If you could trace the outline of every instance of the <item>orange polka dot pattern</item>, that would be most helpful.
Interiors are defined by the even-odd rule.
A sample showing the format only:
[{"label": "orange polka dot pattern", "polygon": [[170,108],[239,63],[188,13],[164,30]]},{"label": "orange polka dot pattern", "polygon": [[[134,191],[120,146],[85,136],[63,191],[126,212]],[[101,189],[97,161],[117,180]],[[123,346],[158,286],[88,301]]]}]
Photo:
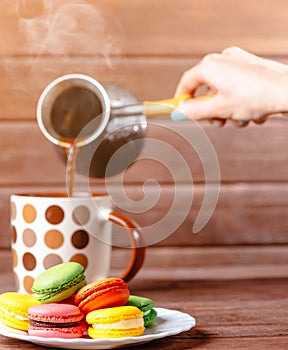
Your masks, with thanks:
[{"label": "orange polka dot pattern", "polygon": [[63,244],[64,240],[64,237],[61,231],[53,229],[46,232],[44,238],[45,243],[49,248],[54,249],[60,248]]},{"label": "orange polka dot pattern", "polygon": [[[23,197],[22,201],[16,201],[11,203],[12,243],[13,267],[15,276],[15,281],[19,291],[30,293],[35,277],[45,269],[66,261],[72,261],[77,262],[83,265],[85,269],[94,268],[90,265],[91,257],[95,256],[95,243],[97,240],[91,238],[85,229],[85,225],[91,220],[92,214],[89,208],[82,204],[77,206],[72,209],[71,205],[66,203],[63,207],[58,203],[53,202],[53,198],[48,198],[46,203],[43,197],[41,206],[33,201],[35,197]],[[101,248],[103,256],[106,254],[105,248]],[[102,276],[105,277],[105,271]]]},{"label": "orange polka dot pattern", "polygon": [[23,209],[23,217],[25,222],[28,223],[32,223],[36,218],[36,214],[37,216],[36,210],[33,205],[29,204],[26,204]]}]

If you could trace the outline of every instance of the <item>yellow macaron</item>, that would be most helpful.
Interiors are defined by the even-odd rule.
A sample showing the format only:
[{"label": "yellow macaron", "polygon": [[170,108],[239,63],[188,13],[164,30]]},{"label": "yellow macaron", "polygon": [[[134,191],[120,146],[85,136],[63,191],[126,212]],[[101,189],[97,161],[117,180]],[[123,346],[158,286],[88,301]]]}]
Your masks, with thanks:
[{"label": "yellow macaron", "polygon": [[132,306],[118,306],[120,307],[106,308],[100,309],[92,311],[87,314],[86,319],[87,323],[91,325],[88,329],[88,335],[92,338],[113,338],[124,337],[139,336],[143,334],[145,329],[144,325],[143,316],[143,312],[136,307]]},{"label": "yellow macaron", "polygon": [[7,292],[0,295],[0,321],[5,325],[9,327],[21,330],[27,331],[29,326],[28,309],[32,306],[40,304],[40,302],[33,296],[28,294],[24,294],[15,292]]}]

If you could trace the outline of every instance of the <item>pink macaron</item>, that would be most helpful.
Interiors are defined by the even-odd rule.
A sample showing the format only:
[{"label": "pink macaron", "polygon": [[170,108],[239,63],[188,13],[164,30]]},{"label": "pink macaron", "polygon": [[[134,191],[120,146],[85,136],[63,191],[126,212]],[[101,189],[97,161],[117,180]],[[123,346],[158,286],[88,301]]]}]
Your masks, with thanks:
[{"label": "pink macaron", "polygon": [[54,337],[59,338],[77,338],[81,337],[86,329],[86,325],[83,319],[84,316],[77,306],[68,304],[63,304],[52,303],[48,304],[43,304],[30,307],[28,311],[28,316],[30,324],[28,331],[29,335],[50,338]]}]

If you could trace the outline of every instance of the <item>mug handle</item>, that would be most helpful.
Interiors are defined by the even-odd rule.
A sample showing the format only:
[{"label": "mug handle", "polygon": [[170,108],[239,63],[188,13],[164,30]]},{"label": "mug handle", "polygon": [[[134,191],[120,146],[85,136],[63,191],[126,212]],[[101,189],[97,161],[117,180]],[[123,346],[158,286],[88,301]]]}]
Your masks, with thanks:
[{"label": "mug handle", "polygon": [[128,218],[124,215],[118,212],[113,212],[113,211],[109,213],[108,220],[125,228],[128,233],[130,240],[132,244],[132,254],[128,265],[125,271],[120,277],[122,279],[126,282],[130,281],[136,274],[144,263],[146,253],[146,249],[144,239],[142,234],[135,224]]}]

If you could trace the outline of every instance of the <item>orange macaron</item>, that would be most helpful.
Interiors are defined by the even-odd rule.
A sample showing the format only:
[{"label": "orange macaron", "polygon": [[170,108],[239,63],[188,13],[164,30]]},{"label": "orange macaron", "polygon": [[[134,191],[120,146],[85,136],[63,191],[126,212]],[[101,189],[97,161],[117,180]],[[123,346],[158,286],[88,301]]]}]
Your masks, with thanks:
[{"label": "orange macaron", "polygon": [[127,284],[120,278],[107,278],[90,283],[78,290],[74,297],[74,302],[84,314],[86,314],[94,310],[104,308],[121,306],[125,305],[128,300],[130,293]]}]

